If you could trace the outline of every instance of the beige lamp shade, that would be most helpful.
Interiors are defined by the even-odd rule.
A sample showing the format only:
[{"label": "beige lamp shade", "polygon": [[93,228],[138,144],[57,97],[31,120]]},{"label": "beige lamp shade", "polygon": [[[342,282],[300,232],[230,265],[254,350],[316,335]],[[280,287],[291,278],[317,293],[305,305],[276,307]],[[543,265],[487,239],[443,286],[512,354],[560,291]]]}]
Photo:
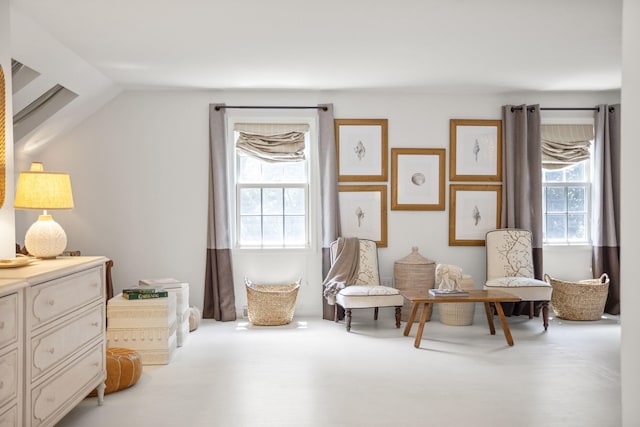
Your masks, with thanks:
[{"label": "beige lamp shade", "polygon": [[41,162],[33,162],[29,171],[21,172],[19,176],[16,191],[14,206],[17,209],[37,209],[41,210],[70,209],[74,207],[70,178],[68,174],[52,172],[45,172]]},{"label": "beige lamp shade", "polygon": [[67,243],[66,234],[61,226],[51,216],[46,214],[46,210],[63,209],[70,209],[74,207],[70,178],[68,174],[49,172],[45,172],[41,162],[33,162],[29,171],[21,172],[18,179],[14,204],[15,209],[36,209],[45,211],[28,230],[25,236],[25,246],[31,255],[41,258],[54,258],[63,252]]}]

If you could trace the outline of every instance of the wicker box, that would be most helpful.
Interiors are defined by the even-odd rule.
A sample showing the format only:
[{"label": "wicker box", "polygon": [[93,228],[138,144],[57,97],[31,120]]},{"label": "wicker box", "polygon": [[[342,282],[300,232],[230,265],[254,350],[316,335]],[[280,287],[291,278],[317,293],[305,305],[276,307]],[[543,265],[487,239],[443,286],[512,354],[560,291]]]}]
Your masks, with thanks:
[{"label": "wicker box", "polygon": [[[435,286],[435,261],[429,259],[422,256],[418,251],[418,247],[412,247],[412,253],[401,259],[394,262],[394,287],[401,291],[406,290],[414,290],[426,293]],[[407,322],[412,309],[412,305],[409,301],[405,299],[402,311],[401,320]],[[427,322],[430,320],[432,313],[432,304],[428,306]],[[419,316],[415,316],[414,322],[419,322]]]},{"label": "wicker box", "polygon": [[269,326],[284,325],[290,323],[293,318],[297,295],[300,285],[299,281],[291,284],[281,285],[258,285],[245,278],[245,286],[247,294],[247,301],[248,317],[250,322],[255,325],[262,326]]},{"label": "wicker box", "polygon": [[[472,325],[475,312],[475,303],[443,303],[438,305],[439,319],[441,323],[453,326],[465,326]],[[470,290],[474,289],[473,277],[470,275],[464,274],[461,286],[464,290]]]},{"label": "wicker box", "polygon": [[609,278],[606,273],[597,279],[590,279],[574,282],[555,279],[546,274],[544,278],[553,288],[551,300],[552,309],[557,317],[568,320],[599,320],[604,312],[609,286]]}]

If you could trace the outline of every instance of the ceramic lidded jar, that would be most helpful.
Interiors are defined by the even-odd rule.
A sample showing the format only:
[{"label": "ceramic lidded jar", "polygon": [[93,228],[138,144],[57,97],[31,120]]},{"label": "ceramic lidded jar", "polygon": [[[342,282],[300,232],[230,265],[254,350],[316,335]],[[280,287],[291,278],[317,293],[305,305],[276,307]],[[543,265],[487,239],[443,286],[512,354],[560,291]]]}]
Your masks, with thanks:
[{"label": "ceramic lidded jar", "polygon": [[[415,290],[426,294],[430,288],[434,288],[435,282],[435,261],[426,258],[418,252],[418,247],[412,247],[411,253],[402,259],[395,261],[394,266],[394,287],[400,290]],[[412,305],[409,301],[405,299],[402,311],[402,321],[407,321],[411,312]],[[430,320],[432,312],[433,305],[429,303],[428,310],[427,320]],[[413,322],[419,322],[419,312]]]}]

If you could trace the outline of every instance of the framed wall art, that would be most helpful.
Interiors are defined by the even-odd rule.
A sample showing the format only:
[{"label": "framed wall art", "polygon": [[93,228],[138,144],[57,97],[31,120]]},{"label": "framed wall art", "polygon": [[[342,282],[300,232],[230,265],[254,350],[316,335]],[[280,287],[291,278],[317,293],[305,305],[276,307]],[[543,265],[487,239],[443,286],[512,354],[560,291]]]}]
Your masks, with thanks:
[{"label": "framed wall art", "polygon": [[445,149],[397,148],[392,148],[391,153],[392,183],[391,210],[445,210]]},{"label": "framed wall art", "polygon": [[357,237],[376,241],[378,247],[387,247],[387,189],[386,185],[344,185],[339,187],[339,196],[341,235],[343,237]]},{"label": "framed wall art", "polygon": [[465,120],[451,119],[450,124],[450,181],[481,181],[500,182],[502,178],[502,120]]},{"label": "framed wall art", "polygon": [[338,182],[387,181],[388,177],[388,124],[387,119],[334,119],[338,173]]},{"label": "framed wall art", "polygon": [[484,246],[486,232],[499,228],[501,223],[502,191],[501,185],[489,184],[485,185],[467,184],[450,184],[449,229],[449,246]]}]

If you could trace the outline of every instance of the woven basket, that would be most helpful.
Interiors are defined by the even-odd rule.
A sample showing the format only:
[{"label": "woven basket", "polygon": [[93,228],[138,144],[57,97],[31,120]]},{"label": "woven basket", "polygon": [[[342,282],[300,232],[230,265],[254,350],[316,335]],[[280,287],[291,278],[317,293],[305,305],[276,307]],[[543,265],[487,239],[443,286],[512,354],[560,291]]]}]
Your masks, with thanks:
[{"label": "woven basket", "polygon": [[248,306],[248,317],[250,322],[255,325],[266,326],[284,325],[290,323],[293,318],[296,299],[300,285],[300,281],[291,284],[283,285],[257,285],[245,278],[245,285],[247,294]]},{"label": "woven basket", "polygon": [[[427,293],[429,289],[434,288],[435,276],[435,262],[422,256],[418,251],[418,247],[412,247],[412,252],[405,257],[394,262],[394,287],[398,289],[402,292],[407,290],[416,291]],[[412,303],[405,298],[401,314],[401,320],[407,322],[412,310]],[[427,321],[431,320],[433,305],[429,304],[427,311]],[[414,323],[419,322],[421,311],[418,311]]]},{"label": "woven basket", "polygon": [[555,279],[545,274],[545,281],[553,287],[553,291],[551,299],[552,309],[557,317],[568,320],[599,320],[603,313],[608,293],[609,283],[609,278],[606,273],[597,279],[591,279],[574,282]]},{"label": "woven basket", "polygon": [[[475,312],[475,303],[442,303],[438,305],[439,319],[441,323],[452,326],[467,326],[472,324]],[[464,274],[461,286],[463,290],[470,290],[474,289],[473,277],[470,275]]]}]

